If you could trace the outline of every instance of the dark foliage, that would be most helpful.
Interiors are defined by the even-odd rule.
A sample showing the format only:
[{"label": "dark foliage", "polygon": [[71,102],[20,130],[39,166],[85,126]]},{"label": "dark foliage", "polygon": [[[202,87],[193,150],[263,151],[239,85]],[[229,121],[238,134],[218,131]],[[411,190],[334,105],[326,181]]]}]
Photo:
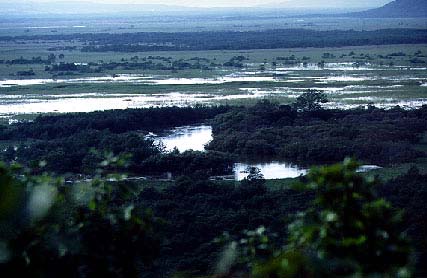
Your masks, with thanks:
[{"label": "dark foliage", "polygon": [[108,131],[86,130],[66,137],[49,140],[39,140],[32,142],[22,143],[16,147],[8,147],[2,156],[9,161],[14,160],[26,165],[37,165],[39,161],[45,161],[46,165],[45,170],[58,173],[64,173],[68,172],[79,173],[91,173],[99,164],[103,160],[102,156],[104,152],[112,152],[116,154],[132,153],[132,162],[137,163],[153,155],[159,154],[160,150],[154,145],[152,140],[146,139],[142,136],[136,133],[114,134]]},{"label": "dark foliage", "polygon": [[138,168],[135,172],[147,173],[153,175],[159,175],[165,172],[171,172],[174,176],[185,175],[198,178],[207,178],[212,176],[228,174],[232,173],[232,166],[235,159],[232,155],[213,151],[211,152],[204,152],[188,151],[181,153],[175,151],[170,153],[153,155],[136,166]]},{"label": "dark foliage", "polygon": [[407,173],[394,179],[389,181],[379,188],[380,194],[392,202],[393,206],[404,209],[405,215],[404,219],[407,232],[411,239],[417,252],[417,265],[416,269],[417,273],[417,277],[427,277],[427,267],[425,263],[427,260],[427,240],[426,236],[427,232],[427,175],[421,174],[417,168],[411,168]]},{"label": "dark foliage", "polygon": [[175,107],[154,108],[140,109],[114,110],[86,113],[79,113],[49,116],[40,116],[33,121],[14,124],[9,126],[0,128],[0,140],[9,140],[42,139],[47,140],[65,137],[87,130],[98,130],[96,131],[108,130],[112,133],[123,133],[131,131],[158,131],[179,126],[195,124],[203,122],[229,110],[230,108],[226,106],[210,107],[200,106],[183,108]]},{"label": "dark foliage", "polygon": [[315,191],[315,197],[313,203],[306,211],[299,213],[288,227],[289,235],[287,244],[267,261],[259,260],[253,269],[251,277],[260,278],[275,277],[411,277],[411,255],[412,251],[406,235],[400,211],[392,207],[390,203],[383,199],[377,197],[375,186],[379,182],[372,178],[367,178],[355,172],[360,165],[350,159],[346,159],[343,163],[330,166],[311,169],[307,176],[308,182],[299,186],[303,189]]},{"label": "dark foliage", "polygon": [[229,110],[229,107],[209,107],[181,108],[175,107],[96,112],[87,114],[83,113],[39,117],[34,121],[5,126],[0,129],[0,138],[4,140],[13,140],[13,143],[2,152],[1,157],[7,161],[16,161],[27,166],[38,165],[38,161],[46,161],[45,170],[57,173],[80,173],[91,174],[98,166],[107,151],[117,155],[132,154],[130,161],[129,170],[132,174],[145,175],[161,175],[166,172],[170,172],[175,175],[197,175],[206,177],[210,175],[222,175],[230,173],[233,160],[230,155],[213,152],[206,153],[198,152],[173,153],[167,154],[162,153],[162,149],[151,139],[145,136],[149,132],[155,132],[182,125],[201,123]]},{"label": "dark foliage", "polygon": [[0,194],[2,209],[0,213],[0,242],[1,246],[0,275],[6,277],[136,277],[149,267],[158,254],[160,242],[156,229],[160,224],[149,212],[141,207],[134,207],[125,186],[114,187],[99,180],[70,187],[64,185],[61,179],[55,179],[46,175],[38,176],[29,176],[28,171],[15,165],[9,167],[0,162]]},{"label": "dark foliage", "polygon": [[264,101],[252,107],[235,109],[227,113],[217,116],[213,122],[214,140],[208,145],[208,149],[254,158],[264,157],[271,158],[279,158],[284,160],[318,164],[340,161],[349,156],[355,157],[363,162],[384,165],[393,164],[412,160],[422,155],[422,153],[413,149],[411,145],[419,141],[423,132],[427,131],[427,106],[417,110],[408,111],[398,108],[387,110],[373,108],[350,110],[322,110],[308,111],[299,113],[290,106],[280,106]]},{"label": "dark foliage", "polygon": [[313,90],[309,90],[300,96],[299,96],[294,104],[294,108],[298,111],[303,112],[320,110],[322,108],[321,104],[326,103],[328,102],[327,97],[324,93]]},{"label": "dark foliage", "polygon": [[155,215],[164,219],[167,223],[164,233],[169,242],[161,247],[161,256],[157,262],[157,274],[168,272],[197,270],[201,274],[206,274],[214,269],[221,246],[212,241],[225,231],[236,235],[245,229],[254,229],[262,225],[281,235],[285,233],[284,225],[287,221],[287,216],[297,211],[305,208],[312,195],[291,190],[277,191],[268,191],[263,183],[263,180],[247,181],[236,187],[216,184],[210,181],[196,180],[186,177],[181,177],[173,185],[162,191],[151,188],[146,188],[139,197],[140,203],[152,209]]},{"label": "dark foliage", "polygon": [[0,37],[0,41],[29,40],[79,41],[87,44],[81,51],[94,52],[103,52],[108,51],[125,52],[192,50],[227,50],[250,49],[268,49],[302,47],[333,47],[367,45],[375,45],[415,43],[427,43],[427,30],[419,29],[387,29],[371,31],[338,30],[330,31],[319,31],[304,29],[280,29],[274,30],[238,32],[227,31],[215,32],[196,32],[162,33],[158,32],[113,34],[106,33],[90,34],[47,35],[29,36],[9,36]]}]

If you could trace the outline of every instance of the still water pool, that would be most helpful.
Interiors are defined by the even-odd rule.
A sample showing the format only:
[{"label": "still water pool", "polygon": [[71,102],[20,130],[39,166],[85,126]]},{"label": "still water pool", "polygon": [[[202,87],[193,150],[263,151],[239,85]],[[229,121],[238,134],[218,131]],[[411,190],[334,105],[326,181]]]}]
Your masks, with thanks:
[{"label": "still water pool", "polygon": [[[175,147],[181,152],[189,150],[200,151],[204,151],[205,145],[213,139],[212,134],[212,127],[208,125],[202,125],[198,126],[190,126],[178,127],[168,132],[167,135],[155,137],[155,141],[163,145],[166,151],[172,151]],[[235,163],[233,167],[234,179],[239,181],[248,176],[247,167],[254,167],[259,168],[265,179],[278,179],[293,178],[307,174],[307,169],[298,166],[290,163],[278,161],[271,161],[269,162],[259,162],[251,163],[241,162]],[[359,170],[359,172],[364,172],[374,170],[381,167],[374,165],[364,165]]]}]

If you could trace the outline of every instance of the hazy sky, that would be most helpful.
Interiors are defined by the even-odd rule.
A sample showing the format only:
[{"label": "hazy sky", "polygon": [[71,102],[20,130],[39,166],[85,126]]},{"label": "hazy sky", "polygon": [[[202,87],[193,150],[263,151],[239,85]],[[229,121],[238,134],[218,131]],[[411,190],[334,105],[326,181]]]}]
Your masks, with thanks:
[{"label": "hazy sky", "polygon": [[[286,6],[286,2],[293,2],[293,5],[298,5],[318,7],[325,6],[332,7],[330,6],[343,7],[356,7],[379,6],[391,1],[392,0],[243,0],[245,1],[239,0],[21,0],[15,2],[23,2],[27,1],[32,2],[86,2],[111,3],[130,4],[158,4],[173,5],[199,7],[243,7],[261,5],[267,4],[272,5],[276,3],[280,3],[284,6]],[[11,3],[11,0],[0,0],[0,3],[4,4]]]}]

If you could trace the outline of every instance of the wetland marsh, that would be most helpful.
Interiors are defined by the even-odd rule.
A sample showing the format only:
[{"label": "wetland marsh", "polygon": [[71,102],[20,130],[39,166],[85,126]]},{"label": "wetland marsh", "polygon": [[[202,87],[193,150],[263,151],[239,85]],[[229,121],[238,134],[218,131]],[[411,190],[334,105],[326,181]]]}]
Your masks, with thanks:
[{"label": "wetland marsh", "polygon": [[[27,77],[10,76],[16,71],[26,65],[0,64],[0,115],[11,119],[16,115],[45,113],[88,112],[99,110],[207,104],[251,104],[261,99],[267,98],[285,104],[291,103],[300,95],[309,89],[321,91],[327,95],[329,102],[325,106],[331,108],[354,108],[363,105],[373,105],[383,108],[390,108],[398,105],[407,109],[419,107],[427,103],[427,70],[426,65],[427,46],[423,45],[409,46],[384,46],[379,49],[372,47],[321,49],[293,49],[273,50],[269,52],[261,50],[245,51],[207,51],[200,55],[196,52],[183,52],[140,54],[129,57],[117,58],[112,63],[132,64],[132,57],[165,65],[168,61],[186,63],[187,67],[181,70],[163,70],[143,69],[104,71],[97,73],[84,73],[72,72],[68,75],[50,75],[38,64],[28,66],[35,72],[35,76]],[[76,52],[65,55],[65,63],[83,60]],[[239,57],[240,63],[236,66],[228,66],[227,61],[233,61]],[[95,57],[85,62],[101,67],[103,63],[94,63]],[[415,56],[420,62],[411,64]]]}]

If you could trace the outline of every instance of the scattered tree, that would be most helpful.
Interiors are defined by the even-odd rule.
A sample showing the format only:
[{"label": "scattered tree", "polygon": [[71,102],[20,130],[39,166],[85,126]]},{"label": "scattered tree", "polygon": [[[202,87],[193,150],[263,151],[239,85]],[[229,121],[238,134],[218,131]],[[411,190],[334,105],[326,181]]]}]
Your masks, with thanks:
[{"label": "scattered tree", "polygon": [[329,102],[325,94],[315,90],[308,90],[308,91],[304,93],[300,96],[298,97],[294,106],[295,109],[300,112],[314,111],[319,110],[322,108],[321,104]]}]

